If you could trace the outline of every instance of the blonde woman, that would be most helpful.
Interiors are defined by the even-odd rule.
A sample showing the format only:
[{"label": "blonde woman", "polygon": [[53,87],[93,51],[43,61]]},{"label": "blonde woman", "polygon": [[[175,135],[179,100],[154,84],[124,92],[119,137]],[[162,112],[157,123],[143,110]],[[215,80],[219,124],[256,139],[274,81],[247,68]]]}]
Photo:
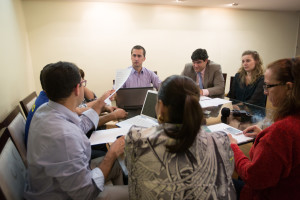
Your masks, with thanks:
[{"label": "blonde woman", "polygon": [[264,81],[263,70],[262,66],[263,64],[261,59],[258,53],[255,51],[246,50],[242,55],[242,65],[239,70],[236,74],[232,85],[228,94],[228,97],[234,99],[244,102],[260,106],[265,107],[266,101],[266,95],[264,94],[263,85]]}]

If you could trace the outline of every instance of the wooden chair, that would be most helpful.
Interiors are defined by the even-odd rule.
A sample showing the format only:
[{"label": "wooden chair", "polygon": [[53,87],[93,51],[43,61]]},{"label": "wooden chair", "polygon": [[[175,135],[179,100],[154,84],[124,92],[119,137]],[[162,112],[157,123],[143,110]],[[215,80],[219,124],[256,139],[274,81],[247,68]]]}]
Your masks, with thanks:
[{"label": "wooden chair", "polygon": [[226,87],[227,73],[223,73],[224,83],[225,88]]},{"label": "wooden chair", "polygon": [[234,76],[231,76],[230,79],[230,91],[233,86]]},{"label": "wooden chair", "polygon": [[15,106],[17,107],[5,118],[1,124],[3,124],[6,128],[7,126],[7,131],[8,131],[11,138],[20,154],[25,166],[27,167],[26,151],[25,142],[25,123],[26,123],[25,119],[22,114],[21,110],[19,106]]},{"label": "wooden chair", "polygon": [[23,200],[23,196],[25,181],[26,168],[23,162],[19,153],[11,139],[7,128],[3,134],[0,139],[0,178],[1,176],[0,183],[0,200]]},{"label": "wooden chair", "polygon": [[36,92],[32,92],[32,93],[22,100],[20,102],[22,109],[26,117],[27,117],[28,114],[37,97],[37,96]]}]

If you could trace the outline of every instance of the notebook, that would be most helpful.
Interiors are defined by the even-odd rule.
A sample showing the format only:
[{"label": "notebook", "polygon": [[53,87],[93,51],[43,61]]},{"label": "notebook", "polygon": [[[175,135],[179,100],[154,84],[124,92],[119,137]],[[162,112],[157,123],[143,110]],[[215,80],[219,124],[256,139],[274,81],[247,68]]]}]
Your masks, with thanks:
[{"label": "notebook", "polygon": [[146,95],[148,90],[153,90],[153,87],[140,87],[138,88],[120,88],[117,92],[116,99],[116,103],[117,107],[121,108],[125,110],[132,109],[141,109],[143,105]]},{"label": "notebook", "polygon": [[143,105],[141,112],[141,114],[136,116],[117,123],[116,125],[120,127],[125,127],[134,125],[138,126],[147,127],[147,128],[153,126],[158,125],[156,117],[155,107],[157,100],[157,91],[149,90],[148,89]]},{"label": "notebook", "polygon": [[238,144],[239,145],[250,142],[253,142],[254,139],[250,137],[245,136],[242,131],[235,128],[229,125],[222,123],[217,124],[208,126],[202,126],[205,130],[205,131],[209,132],[213,132],[222,131],[226,133],[230,133],[234,139],[235,138],[237,140]]}]

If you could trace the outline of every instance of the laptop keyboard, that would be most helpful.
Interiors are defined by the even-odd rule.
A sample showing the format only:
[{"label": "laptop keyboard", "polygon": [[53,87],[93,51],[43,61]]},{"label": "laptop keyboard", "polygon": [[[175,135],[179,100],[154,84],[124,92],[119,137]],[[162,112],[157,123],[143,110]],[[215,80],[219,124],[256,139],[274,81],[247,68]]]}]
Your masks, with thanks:
[{"label": "laptop keyboard", "polygon": [[140,126],[148,128],[159,124],[156,121],[146,117],[139,115],[137,116],[136,116],[120,122],[116,124],[117,126],[122,127],[132,125]]}]

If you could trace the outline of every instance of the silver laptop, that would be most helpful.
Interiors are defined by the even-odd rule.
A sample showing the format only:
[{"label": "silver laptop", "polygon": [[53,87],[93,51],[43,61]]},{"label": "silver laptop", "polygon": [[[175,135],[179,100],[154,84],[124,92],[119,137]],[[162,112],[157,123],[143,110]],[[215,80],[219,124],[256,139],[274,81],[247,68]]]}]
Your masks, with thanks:
[{"label": "silver laptop", "polygon": [[148,89],[144,102],[143,107],[141,111],[141,114],[123,121],[117,123],[116,125],[120,127],[132,126],[133,125],[145,127],[149,127],[158,125],[158,123],[156,117],[155,107],[157,100],[157,91],[149,90]]}]

